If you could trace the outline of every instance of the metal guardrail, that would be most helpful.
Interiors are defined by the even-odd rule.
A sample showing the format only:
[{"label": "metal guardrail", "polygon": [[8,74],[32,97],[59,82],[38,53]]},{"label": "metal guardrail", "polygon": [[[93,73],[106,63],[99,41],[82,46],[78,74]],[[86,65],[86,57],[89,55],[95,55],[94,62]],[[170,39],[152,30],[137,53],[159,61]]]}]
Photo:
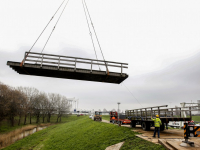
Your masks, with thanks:
[{"label": "metal guardrail", "polygon": [[101,60],[91,59],[76,57],[67,56],[57,55],[47,54],[41,53],[29,52],[25,52],[23,64],[24,65],[26,61],[27,61],[38,64],[39,63],[41,68],[45,63],[45,65],[48,64],[53,65],[57,65],[59,71],[60,66],[73,66],[75,71],[77,67],[77,63],[86,64],[92,65],[91,66],[91,72],[94,65],[98,65],[108,67],[116,67],[121,68],[121,75],[123,72],[123,68],[127,68],[128,63],[122,63],[118,62],[108,61]]}]

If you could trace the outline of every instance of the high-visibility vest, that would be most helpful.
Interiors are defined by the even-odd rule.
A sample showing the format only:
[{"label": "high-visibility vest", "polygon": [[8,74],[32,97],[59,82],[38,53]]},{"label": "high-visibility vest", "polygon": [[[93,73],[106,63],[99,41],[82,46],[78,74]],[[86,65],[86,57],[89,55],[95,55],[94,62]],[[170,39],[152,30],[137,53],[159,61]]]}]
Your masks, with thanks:
[{"label": "high-visibility vest", "polygon": [[163,124],[162,123],[160,119],[158,118],[155,119],[151,118],[154,122],[154,126],[157,127],[161,127],[159,126]]},{"label": "high-visibility vest", "polygon": [[115,117],[112,117],[112,119],[115,119]]}]

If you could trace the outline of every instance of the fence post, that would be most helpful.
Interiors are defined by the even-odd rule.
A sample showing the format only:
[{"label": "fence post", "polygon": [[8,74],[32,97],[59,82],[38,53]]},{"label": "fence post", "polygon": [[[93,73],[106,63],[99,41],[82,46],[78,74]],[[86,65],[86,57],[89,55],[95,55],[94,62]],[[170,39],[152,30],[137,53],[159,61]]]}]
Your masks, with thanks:
[{"label": "fence post", "polygon": [[76,57],[75,60],[75,66],[74,71],[76,71]]},{"label": "fence post", "polygon": [[184,123],[184,137],[186,144],[188,141],[188,123]]},{"label": "fence post", "polygon": [[[26,56],[27,52],[25,52],[23,64],[23,67],[26,59]],[[27,55],[27,57],[28,57],[28,56]]]},{"label": "fence post", "polygon": [[59,57],[58,65],[58,69],[59,71],[60,59],[60,55]]},{"label": "fence post", "polygon": [[43,60],[43,56],[45,55],[42,54],[41,66],[39,67],[42,67]]},{"label": "fence post", "polygon": [[92,72],[92,67],[93,61],[91,59],[91,74]]}]

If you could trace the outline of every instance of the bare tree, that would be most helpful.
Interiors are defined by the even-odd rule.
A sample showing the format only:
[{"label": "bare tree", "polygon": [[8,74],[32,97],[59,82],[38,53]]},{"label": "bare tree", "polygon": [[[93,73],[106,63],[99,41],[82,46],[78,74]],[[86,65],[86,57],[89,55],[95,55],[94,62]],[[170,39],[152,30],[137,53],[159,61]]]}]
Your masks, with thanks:
[{"label": "bare tree", "polygon": [[11,91],[10,87],[2,83],[0,83],[0,122],[5,119],[8,115],[8,108],[10,100],[10,89]]},{"label": "bare tree", "polygon": [[41,113],[43,121],[44,124],[45,117],[47,116],[48,111],[47,110],[48,102],[48,98],[46,94],[47,93],[42,93],[40,94],[40,98],[41,102],[40,100],[41,108]]},{"label": "bare tree", "polygon": [[47,108],[47,122],[50,122],[51,115],[52,115],[54,111],[55,113],[56,108],[55,105],[56,107],[56,102],[57,102],[56,98],[56,94],[54,93],[49,93],[48,96],[48,100],[46,110]]},{"label": "bare tree", "polygon": [[32,109],[33,113],[36,118],[36,123],[39,123],[41,115],[41,108],[42,110],[41,103],[42,95],[38,94],[39,95],[35,95],[37,96],[35,97],[33,102],[32,103]]},{"label": "bare tree", "polygon": [[23,96],[18,90],[11,88],[10,93],[10,97],[9,101],[8,110],[9,118],[11,122],[11,126],[14,126],[14,117],[18,115],[20,111],[20,102],[22,98],[23,100]]},{"label": "bare tree", "polygon": [[24,124],[26,124],[26,119],[29,113],[30,123],[31,125],[32,121],[31,120],[33,112],[33,108],[34,102],[36,98],[39,94],[39,90],[35,89],[37,88],[29,87],[18,87],[18,90],[22,92],[23,92],[26,97],[26,102],[25,100],[23,104],[24,110]]},{"label": "bare tree", "polygon": [[27,100],[26,95],[24,93],[17,89],[15,89],[16,96],[15,94],[16,100],[18,104],[17,106],[18,106],[17,110],[19,118],[18,123],[19,126],[21,122],[21,118],[24,113],[26,113],[25,105]]},{"label": "bare tree", "polygon": [[30,124],[32,123],[31,119],[34,115],[36,118],[36,123],[40,123],[40,118],[42,118],[42,122],[44,123],[45,118],[47,118],[47,122],[50,122],[50,119],[53,113],[57,114],[57,122],[60,121],[63,114],[68,113],[70,109],[70,106],[68,101],[66,97],[59,94],[51,93],[47,94],[43,92],[38,92],[40,91],[35,88],[31,87],[22,87],[14,88],[6,85],[2,83],[0,83],[0,124],[2,120],[7,119],[10,121],[12,126],[14,125],[14,119],[17,115],[19,117],[18,121],[18,125],[20,125],[22,116],[24,116],[24,123],[25,125],[27,120],[28,114],[30,117]]},{"label": "bare tree", "polygon": [[68,113],[70,109],[70,106],[66,97],[64,96],[60,96],[62,95],[57,94],[57,101],[56,102],[57,106],[56,104],[57,112],[57,122],[58,122],[59,118],[61,123],[61,118],[64,113]]}]

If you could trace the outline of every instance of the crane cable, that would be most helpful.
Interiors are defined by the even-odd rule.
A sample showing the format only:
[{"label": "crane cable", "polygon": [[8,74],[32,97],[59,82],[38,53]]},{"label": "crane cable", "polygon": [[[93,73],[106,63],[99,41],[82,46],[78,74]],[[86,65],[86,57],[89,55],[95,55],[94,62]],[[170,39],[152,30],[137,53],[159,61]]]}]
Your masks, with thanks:
[{"label": "crane cable", "polygon": [[[56,27],[56,26],[58,23],[67,5],[69,1],[70,0],[68,0],[63,9],[58,19],[51,32],[42,50],[41,53],[41,55],[44,50],[52,34]],[[39,59],[39,57],[36,62],[36,65],[37,63]],[[42,58],[41,59],[42,61]]]},{"label": "crane cable", "polygon": [[70,0],[68,0],[63,9],[57,21],[50,34],[41,52],[41,54],[44,50],[52,34],[56,27],[56,26],[58,23],[67,5],[69,1]]},{"label": "crane cable", "polygon": [[[83,7],[86,19],[88,28],[89,29],[89,33],[91,38],[92,43],[95,53],[97,61],[98,63],[98,59],[95,47],[92,35],[92,32],[91,32],[89,24],[88,19],[85,8],[83,0],[82,1]],[[98,67],[99,65],[99,70],[101,71],[99,64]]]},{"label": "crane cable", "polygon": [[133,94],[124,83],[122,83],[125,87],[136,100],[139,104],[143,107]]},{"label": "crane cable", "polygon": [[100,49],[102,56],[104,60],[107,71],[107,75],[109,75],[109,72],[108,67],[106,62],[101,48],[100,43],[97,36],[93,23],[91,17],[86,3],[85,0],[83,0],[88,14],[91,24],[91,25],[93,28],[95,35],[95,36],[97,40],[98,45]]},{"label": "crane cable", "polygon": [[[65,1],[66,0],[63,0],[63,1],[59,7],[53,15],[47,24],[38,37],[28,52],[30,52],[37,42],[43,33],[46,29],[47,27],[53,19],[55,15],[56,15],[58,11]],[[24,59],[23,59],[20,65],[21,67],[22,65],[25,60]],[[29,53],[25,56],[25,59],[27,58]]]}]

